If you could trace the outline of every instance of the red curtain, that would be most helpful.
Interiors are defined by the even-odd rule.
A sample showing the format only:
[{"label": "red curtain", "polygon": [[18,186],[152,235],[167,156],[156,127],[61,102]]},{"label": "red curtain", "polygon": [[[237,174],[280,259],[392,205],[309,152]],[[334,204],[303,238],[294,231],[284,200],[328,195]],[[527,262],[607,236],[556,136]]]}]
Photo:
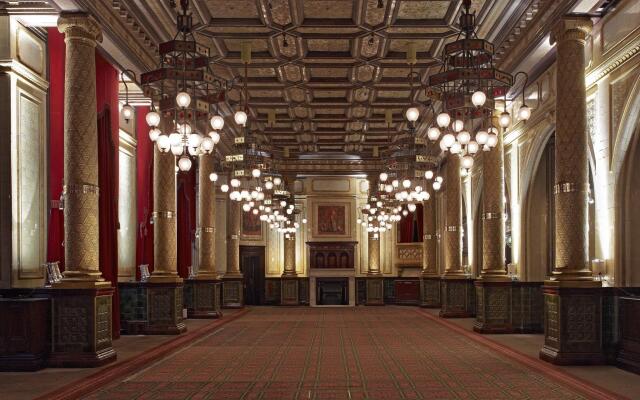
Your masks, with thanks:
[{"label": "red curtain", "polygon": [[423,238],[423,208],[422,204],[416,204],[416,209],[414,212],[410,212],[407,216],[402,218],[398,226],[399,237],[398,242],[401,243],[408,243],[421,242]]},{"label": "red curtain", "polygon": [[64,233],[63,211],[58,209],[57,204],[63,189],[64,171],[63,161],[64,157],[64,93],[65,71],[65,48],[64,35],[55,28],[47,28],[49,74],[50,79],[49,94],[49,178],[49,188],[50,198],[48,204],[50,211],[48,229],[47,254],[47,262],[60,261],[60,270],[64,270],[64,249],[63,245]]},{"label": "red curtain", "polygon": [[118,90],[118,71],[107,61],[100,54],[96,53],[96,89],[98,120],[98,162],[100,194],[99,199],[99,224],[100,240],[99,247],[100,255],[99,259],[101,271],[105,279],[110,280],[115,290],[112,305],[113,329],[113,337],[118,338],[120,334],[118,279],[118,255],[117,232],[119,227],[118,216],[118,169],[119,135]]},{"label": "red curtain", "polygon": [[[136,265],[149,264],[149,272],[153,271],[153,227],[150,223],[153,210],[153,161],[154,145],[149,138],[148,134],[150,129],[146,123],[145,116],[149,111],[149,107],[136,107],[136,119],[137,151],[136,157],[137,167],[137,216],[138,228],[136,248]],[[140,278],[140,271],[136,267],[136,275],[138,281]]]},{"label": "red curtain", "polygon": [[196,206],[195,197],[195,187],[196,173],[194,165],[189,172],[179,172],[177,180],[177,222],[178,226],[177,233],[177,250],[178,272],[182,278],[188,278],[188,267],[192,265],[192,244],[195,238],[195,223],[196,219],[195,210]]}]

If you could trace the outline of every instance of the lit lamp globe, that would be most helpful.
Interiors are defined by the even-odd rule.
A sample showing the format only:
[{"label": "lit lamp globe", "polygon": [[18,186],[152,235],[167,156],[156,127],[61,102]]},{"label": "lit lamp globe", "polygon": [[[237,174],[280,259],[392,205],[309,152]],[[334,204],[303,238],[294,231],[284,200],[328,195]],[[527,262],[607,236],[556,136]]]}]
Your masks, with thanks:
[{"label": "lit lamp globe", "polygon": [[181,92],[176,95],[176,103],[179,107],[184,108],[190,107],[189,106],[191,102],[191,97],[188,93],[184,92]]},{"label": "lit lamp globe", "polygon": [[178,167],[181,171],[185,172],[190,170],[192,163],[190,158],[186,156],[182,156],[178,161]]},{"label": "lit lamp globe", "polygon": [[436,182],[442,183],[443,181],[443,180],[442,176],[437,176],[435,180],[436,180]]},{"label": "lit lamp globe", "polygon": [[475,141],[470,141],[467,145],[467,152],[470,154],[476,154],[479,150],[479,144]]},{"label": "lit lamp globe", "polygon": [[388,178],[388,174],[384,172],[379,175],[379,178],[381,182],[386,182]]},{"label": "lit lamp globe", "polygon": [[498,142],[498,136],[494,134],[490,134],[487,141],[487,145],[492,148],[496,146]]},{"label": "lit lamp globe", "polygon": [[156,142],[159,137],[162,133],[159,128],[152,128],[149,132],[149,137],[152,142]]},{"label": "lit lamp globe", "polygon": [[456,141],[456,139],[454,135],[450,133],[444,135],[441,141],[443,145],[447,148],[450,148]]},{"label": "lit lamp globe", "polygon": [[408,179],[406,179],[402,181],[402,186],[405,188],[410,188],[411,186],[411,181]]},{"label": "lit lamp globe", "polygon": [[218,174],[214,173],[211,173],[209,176],[210,181],[215,182],[218,180]]},{"label": "lit lamp globe", "polygon": [[415,107],[412,107],[408,108],[405,114],[406,117],[408,121],[412,122],[416,122],[419,117],[419,110]]},{"label": "lit lamp globe", "polygon": [[265,188],[268,190],[274,189],[273,188],[274,185],[272,181],[268,181],[266,182],[265,183]]},{"label": "lit lamp globe", "polygon": [[246,112],[239,110],[234,115],[234,119],[236,123],[237,124],[241,126],[245,126],[248,118]]},{"label": "lit lamp globe", "polygon": [[481,130],[476,133],[476,138],[475,136],[476,142],[480,145],[485,145],[487,142],[488,138],[488,134],[486,131],[482,130]]},{"label": "lit lamp globe", "polygon": [[442,128],[446,128],[450,123],[451,118],[449,114],[444,112],[437,115],[436,121],[439,127]]},{"label": "lit lamp globe", "polygon": [[221,130],[224,126],[224,121],[223,117],[219,116],[220,115],[216,115],[211,118],[210,123],[213,129],[217,131],[217,130]]},{"label": "lit lamp globe", "polygon": [[193,147],[194,148],[199,147],[203,140],[203,137],[196,133],[193,133],[188,136],[188,143],[189,147]]},{"label": "lit lamp globe", "polygon": [[499,122],[501,127],[506,128],[510,125],[512,120],[510,114],[507,112],[505,111],[501,113],[499,117]]},{"label": "lit lamp globe", "polygon": [[132,106],[127,103],[121,108],[121,113],[126,122],[133,118],[135,112]]},{"label": "lit lamp globe", "polygon": [[151,111],[146,114],[145,118],[147,123],[149,127],[156,127],[159,125],[160,121],[160,115],[155,111]]},{"label": "lit lamp globe", "polygon": [[282,182],[281,178],[279,177],[275,177],[273,180],[273,182],[276,186],[281,184]]},{"label": "lit lamp globe", "polygon": [[209,136],[213,141],[214,144],[218,144],[221,138],[219,133],[215,131],[211,131],[210,133],[209,131]]},{"label": "lit lamp globe", "polygon": [[171,151],[174,156],[180,156],[183,154],[184,150],[183,146],[181,145],[177,145],[173,146],[173,144],[171,147]]},{"label": "lit lamp globe", "polygon": [[518,116],[520,120],[526,122],[531,116],[531,110],[528,106],[524,105],[522,106],[521,106],[518,112]]},{"label": "lit lamp globe", "polygon": [[474,158],[471,156],[469,155],[465,155],[467,156],[462,157],[461,163],[462,167],[468,170],[468,169],[472,168],[472,167],[474,163]]},{"label": "lit lamp globe", "polygon": [[462,150],[462,145],[458,142],[457,141],[453,143],[450,149],[451,153],[454,154],[459,154]]},{"label": "lit lamp globe", "polygon": [[244,212],[246,212],[250,211],[251,207],[249,204],[245,203],[246,204],[243,204],[242,208]]},{"label": "lit lamp globe", "polygon": [[441,183],[437,181],[436,180],[433,184],[433,189],[437,191],[439,191],[441,188]]},{"label": "lit lamp globe", "polygon": [[464,128],[464,122],[461,120],[455,120],[452,127],[455,132],[461,132]]},{"label": "lit lamp globe", "polygon": [[182,145],[182,135],[178,133],[172,133],[169,135],[169,139],[171,146],[175,146]]},{"label": "lit lamp globe", "polygon": [[430,140],[434,141],[438,139],[441,133],[439,129],[436,127],[430,127],[427,132],[427,135]]},{"label": "lit lamp globe", "polygon": [[417,204],[411,203],[407,205],[407,207],[410,212],[414,212],[416,209],[416,205]]},{"label": "lit lamp globe", "polygon": [[481,91],[477,91],[472,94],[471,100],[474,105],[474,106],[479,107],[483,106],[485,104],[486,100],[486,94]]},{"label": "lit lamp globe", "polygon": [[214,145],[213,140],[209,137],[204,137],[201,142],[200,147],[205,153],[209,154],[213,151],[214,147]]},{"label": "lit lamp globe", "polygon": [[166,135],[161,135],[163,134],[159,135],[156,141],[157,146],[159,150],[161,153],[165,153],[169,151],[171,147],[170,140],[168,136]]},{"label": "lit lamp globe", "polygon": [[430,198],[430,194],[426,191],[424,191],[423,194],[423,201],[429,200]]},{"label": "lit lamp globe", "polygon": [[425,170],[425,177],[427,180],[431,180],[433,178],[434,174],[435,173],[431,170],[427,170],[426,172]]},{"label": "lit lamp globe", "polygon": [[256,168],[252,170],[252,176],[255,178],[259,178],[261,174],[261,171],[258,169]]},{"label": "lit lamp globe", "polygon": [[238,179],[234,178],[233,178],[230,183],[232,187],[236,188],[240,186],[241,182]]},{"label": "lit lamp globe", "polygon": [[470,142],[471,138],[469,132],[462,130],[457,136],[457,140],[460,144],[465,145],[466,145]]}]

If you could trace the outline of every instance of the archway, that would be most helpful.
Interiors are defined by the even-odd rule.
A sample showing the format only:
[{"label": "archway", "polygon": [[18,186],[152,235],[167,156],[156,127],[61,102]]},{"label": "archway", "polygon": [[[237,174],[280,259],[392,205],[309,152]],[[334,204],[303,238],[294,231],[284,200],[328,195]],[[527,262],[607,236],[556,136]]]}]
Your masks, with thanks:
[{"label": "archway", "polygon": [[626,155],[622,169],[618,195],[620,210],[619,217],[620,247],[620,275],[617,281],[620,286],[640,286],[640,171],[640,131],[637,129]]}]

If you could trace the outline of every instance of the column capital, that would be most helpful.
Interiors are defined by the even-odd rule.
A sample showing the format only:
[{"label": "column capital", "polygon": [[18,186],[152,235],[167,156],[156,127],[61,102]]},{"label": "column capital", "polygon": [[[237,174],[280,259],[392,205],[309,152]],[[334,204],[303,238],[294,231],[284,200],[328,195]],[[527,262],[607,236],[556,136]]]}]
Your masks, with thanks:
[{"label": "column capital", "polygon": [[66,12],[61,13],[57,23],[59,32],[64,33],[66,38],[85,39],[97,42],[102,42],[102,31],[100,26],[94,17],[89,14],[82,12]]},{"label": "column capital", "polygon": [[591,31],[593,24],[590,18],[591,17],[579,15],[567,15],[560,19],[551,30],[550,39],[550,43],[553,44],[564,41],[571,40],[575,40],[580,42],[583,44]]}]

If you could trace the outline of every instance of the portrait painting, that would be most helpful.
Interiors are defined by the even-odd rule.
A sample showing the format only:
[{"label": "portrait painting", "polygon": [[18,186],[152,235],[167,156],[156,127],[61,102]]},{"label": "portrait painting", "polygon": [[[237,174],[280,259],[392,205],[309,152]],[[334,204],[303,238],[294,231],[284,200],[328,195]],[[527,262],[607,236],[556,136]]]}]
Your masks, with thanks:
[{"label": "portrait painting", "polygon": [[348,234],[346,224],[346,205],[318,205],[317,210],[317,235],[338,236],[343,236]]},{"label": "portrait painting", "polygon": [[242,217],[241,232],[243,236],[257,237],[261,237],[262,233],[262,221],[260,221],[259,216],[250,212],[242,212]]}]

